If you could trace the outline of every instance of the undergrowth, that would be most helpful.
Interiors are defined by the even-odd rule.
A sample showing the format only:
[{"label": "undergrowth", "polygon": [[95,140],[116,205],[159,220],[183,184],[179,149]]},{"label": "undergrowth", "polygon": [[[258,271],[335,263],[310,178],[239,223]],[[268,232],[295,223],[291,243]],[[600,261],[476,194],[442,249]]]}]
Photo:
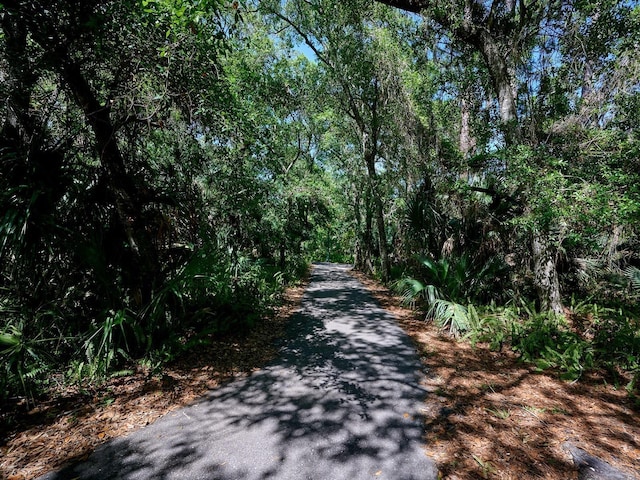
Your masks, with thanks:
[{"label": "undergrowth", "polygon": [[[479,342],[488,344],[492,351],[510,347],[524,361],[534,364],[541,370],[555,369],[562,379],[576,381],[590,370],[605,369],[618,385],[623,382],[630,395],[637,395],[640,384],[640,325],[638,312],[630,304],[607,308],[588,300],[578,301],[572,297],[566,316],[536,310],[535,302],[528,302],[519,297],[502,305],[492,301],[483,305],[488,282],[503,268],[499,262],[489,261],[478,267],[465,256],[455,259],[421,260],[421,267],[416,271],[418,278],[404,277],[394,282],[392,286],[406,305],[423,308],[426,319],[456,337],[470,341],[474,345]],[[633,288],[638,290],[638,274],[636,269],[628,269],[627,275]]]},{"label": "undergrowth", "polygon": [[602,308],[595,304],[584,304],[579,312],[574,308],[567,317],[555,315],[551,312],[537,312],[532,304],[522,303],[517,306],[511,305],[500,307],[493,305],[478,308],[465,337],[472,343],[485,342],[491,349],[498,350],[508,346],[518,353],[523,361],[534,363],[540,370],[555,369],[563,379],[577,380],[587,371],[597,368],[603,368],[619,379],[621,373],[626,372],[631,379],[626,381],[626,389],[632,394],[636,391],[640,369],[640,331],[638,321],[618,310]]},{"label": "undergrowth", "polygon": [[[0,313],[6,318],[0,329],[0,358],[2,369],[0,376],[0,400],[26,398],[28,403],[34,403],[38,396],[52,387],[68,384],[92,385],[114,376],[131,374],[137,362],[158,373],[163,365],[187,351],[209,341],[212,335],[248,332],[278,302],[285,286],[301,278],[306,271],[306,261],[292,258],[284,271],[266,260],[249,257],[231,257],[206,245],[193,251],[188,259],[170,275],[147,304],[138,307],[134,299],[123,298],[116,304],[83,321],[85,327],[78,331],[79,319],[67,320],[78,313],[71,308],[29,310],[11,299],[16,298],[15,292],[0,292]],[[58,305],[65,306],[62,298]]]}]

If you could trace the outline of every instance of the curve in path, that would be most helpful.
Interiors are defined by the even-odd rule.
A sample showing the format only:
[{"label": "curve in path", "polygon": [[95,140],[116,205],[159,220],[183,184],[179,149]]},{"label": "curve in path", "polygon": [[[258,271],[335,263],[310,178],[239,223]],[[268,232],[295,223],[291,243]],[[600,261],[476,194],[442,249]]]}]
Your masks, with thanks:
[{"label": "curve in path", "polygon": [[426,393],[419,387],[421,365],[409,340],[390,314],[378,306],[362,285],[347,273],[348,265],[316,264],[300,310],[292,319],[290,334],[283,343],[281,357],[273,364],[247,378],[228,383],[212,392],[198,403],[170,414],[127,437],[116,439],[98,448],[86,462],[46,476],[42,479],[205,479],[209,480],[306,479],[354,480],[359,479],[427,480],[437,478],[437,469],[421,447],[423,431],[419,410]]}]

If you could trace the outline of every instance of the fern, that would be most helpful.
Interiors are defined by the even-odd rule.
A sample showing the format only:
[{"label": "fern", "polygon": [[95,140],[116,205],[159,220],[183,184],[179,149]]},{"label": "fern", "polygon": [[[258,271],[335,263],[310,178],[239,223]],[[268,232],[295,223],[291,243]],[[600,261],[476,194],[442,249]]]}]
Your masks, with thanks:
[{"label": "fern", "polygon": [[624,271],[624,275],[629,280],[631,288],[634,293],[640,293],[640,269],[632,266],[628,266]]},{"label": "fern", "polygon": [[45,373],[49,371],[48,366],[51,362],[50,354],[43,346],[55,339],[42,338],[39,333],[33,338],[26,329],[26,324],[23,320],[6,325],[0,333],[0,360],[4,370],[4,375],[0,376],[0,395],[7,395],[11,390],[19,389],[28,398],[33,399],[33,394],[43,378]]}]

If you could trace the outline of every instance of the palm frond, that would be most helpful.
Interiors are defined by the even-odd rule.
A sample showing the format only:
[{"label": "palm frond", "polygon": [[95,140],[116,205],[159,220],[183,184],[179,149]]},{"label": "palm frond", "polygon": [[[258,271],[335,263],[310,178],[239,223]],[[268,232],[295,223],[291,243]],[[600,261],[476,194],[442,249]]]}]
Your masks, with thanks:
[{"label": "palm frond", "polygon": [[421,282],[410,277],[406,277],[400,279],[394,283],[392,288],[401,296],[403,305],[409,305],[413,308],[415,305],[425,287]]},{"label": "palm frond", "polygon": [[440,299],[438,299],[432,303],[427,315],[428,317],[433,319],[434,323],[440,328],[444,329],[448,329],[451,334],[457,337],[470,329],[469,311],[466,307],[458,303]]}]

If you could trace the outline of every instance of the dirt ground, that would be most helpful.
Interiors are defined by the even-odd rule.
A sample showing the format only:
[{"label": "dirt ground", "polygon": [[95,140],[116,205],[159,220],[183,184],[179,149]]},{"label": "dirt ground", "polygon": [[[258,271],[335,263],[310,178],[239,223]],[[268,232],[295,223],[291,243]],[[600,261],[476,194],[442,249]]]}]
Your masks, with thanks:
[{"label": "dirt ground", "polygon": [[[413,338],[425,364],[427,390],[432,393],[424,402],[426,452],[437,463],[443,479],[462,480],[483,478],[498,479],[573,479],[578,477],[570,456],[562,447],[568,441],[629,473],[640,472],[640,414],[635,411],[623,388],[615,389],[600,375],[594,374],[575,383],[561,381],[552,373],[539,373],[531,366],[519,362],[511,352],[491,352],[483,344],[472,348],[468,343],[455,341],[418,317],[416,313],[399,306],[398,299],[376,283],[359,276],[384,307],[392,311]],[[65,392],[28,411],[24,405],[4,407],[0,414],[0,479],[23,480],[34,478],[69,462],[87,457],[98,445],[148,424],[170,411],[190,403],[210,389],[231,378],[247,374],[263,365],[277,354],[272,342],[282,334],[289,316],[299,304],[305,286],[288,290],[284,306],[246,337],[217,339],[166,369],[161,379],[142,371],[127,377],[118,378],[98,387]]]},{"label": "dirt ground", "polygon": [[29,410],[22,405],[3,406],[0,412],[0,479],[13,480],[27,480],[37,477],[68,463],[86,458],[96,447],[112,438],[122,436],[151,423],[168,412],[189,404],[221,383],[254,371],[276,356],[275,340],[284,334],[288,318],[299,306],[306,283],[287,290],[282,306],[252,330],[248,336],[238,337],[212,338],[210,345],[204,345],[167,367],[160,378],[140,370],[133,375],[114,379],[100,386],[65,391]]},{"label": "dirt ground", "polygon": [[577,472],[570,455],[562,446],[568,442],[607,462],[626,473],[637,476],[640,471],[640,413],[634,407],[625,390],[608,384],[603,374],[591,374],[574,383],[560,380],[555,372],[538,372],[534,366],[519,361],[511,351],[491,352],[486,345],[471,346],[468,342],[460,342],[443,333],[410,310],[400,307],[399,301],[380,285],[356,274],[369,288],[381,304],[394,313],[416,344],[426,368],[426,389],[434,394],[426,398],[424,410],[426,429],[425,441],[428,455],[436,461],[443,479],[457,480],[492,479],[577,479]]}]

